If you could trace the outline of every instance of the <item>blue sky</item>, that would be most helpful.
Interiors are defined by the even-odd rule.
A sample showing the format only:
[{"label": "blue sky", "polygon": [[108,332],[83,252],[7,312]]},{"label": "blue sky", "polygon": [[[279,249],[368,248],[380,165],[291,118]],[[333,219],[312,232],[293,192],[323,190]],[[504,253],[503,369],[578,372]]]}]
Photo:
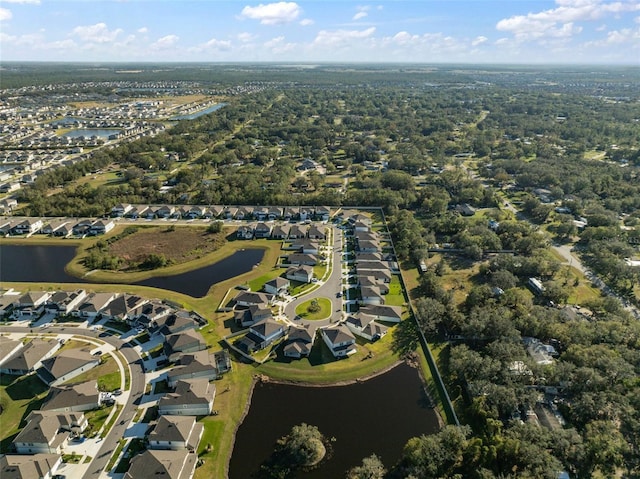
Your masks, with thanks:
[{"label": "blue sky", "polygon": [[0,60],[5,61],[79,61],[102,62],[112,61],[309,62],[540,63],[623,64],[640,65],[640,0],[566,0],[544,1],[512,0],[461,0],[421,1],[389,0],[373,3],[345,0],[263,2],[203,0],[0,0]]}]

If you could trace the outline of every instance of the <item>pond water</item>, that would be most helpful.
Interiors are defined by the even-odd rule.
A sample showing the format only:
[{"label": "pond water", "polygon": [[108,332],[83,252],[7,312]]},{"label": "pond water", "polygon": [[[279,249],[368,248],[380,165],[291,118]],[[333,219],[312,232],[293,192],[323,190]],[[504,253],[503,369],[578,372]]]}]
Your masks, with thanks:
[{"label": "pond water", "polygon": [[63,134],[62,136],[70,138],[80,138],[78,137],[90,138],[94,136],[105,139],[112,135],[123,132],[119,129],[111,129],[89,128],[84,128],[82,129],[75,129]]},{"label": "pond water", "polygon": [[[71,246],[6,245],[1,245],[0,250],[0,284],[5,281],[18,282],[77,283],[92,281],[90,276],[85,279],[77,278],[66,273],[64,267],[75,257],[75,247]],[[262,261],[264,250],[254,248],[241,250],[215,263],[189,272],[168,276],[150,278],[133,284],[171,290],[194,297],[203,297],[212,285],[226,280],[249,271],[257,264]]]},{"label": "pond water", "polygon": [[348,469],[361,463],[362,459],[374,453],[381,457],[386,467],[391,467],[399,458],[406,441],[412,437],[435,433],[438,429],[438,420],[436,412],[428,406],[428,400],[417,371],[406,364],[401,364],[386,373],[366,381],[346,386],[310,387],[268,383],[256,385],[248,413],[238,430],[229,468],[229,479],[246,479],[252,477],[273,451],[276,440],[286,435],[293,426],[304,422],[315,426],[328,438],[335,438],[332,455],[323,461],[317,469],[296,475],[302,479],[342,478]]},{"label": "pond water", "polygon": [[226,105],[226,103],[219,103],[202,110],[195,112],[191,114],[174,116],[168,119],[171,120],[191,120],[207,114],[216,111]]}]

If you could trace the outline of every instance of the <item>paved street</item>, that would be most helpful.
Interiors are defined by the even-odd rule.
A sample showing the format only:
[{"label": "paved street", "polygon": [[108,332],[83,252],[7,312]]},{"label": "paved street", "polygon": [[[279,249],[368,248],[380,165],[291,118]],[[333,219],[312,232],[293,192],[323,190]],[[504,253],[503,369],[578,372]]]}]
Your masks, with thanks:
[{"label": "paved street", "polygon": [[[295,299],[286,305],[285,310],[285,315],[295,323],[303,325],[310,324],[316,328],[340,321],[343,317],[342,306],[342,299],[336,297],[336,293],[342,292],[342,258],[343,242],[342,231],[336,226],[331,227],[333,242],[332,240],[330,248],[331,248],[330,258],[332,262],[332,270],[330,276],[316,289]],[[307,321],[303,319],[296,319],[295,310],[297,306],[305,301],[315,297],[326,297],[330,299],[332,304],[332,313],[330,318],[324,320],[314,321]]]}]

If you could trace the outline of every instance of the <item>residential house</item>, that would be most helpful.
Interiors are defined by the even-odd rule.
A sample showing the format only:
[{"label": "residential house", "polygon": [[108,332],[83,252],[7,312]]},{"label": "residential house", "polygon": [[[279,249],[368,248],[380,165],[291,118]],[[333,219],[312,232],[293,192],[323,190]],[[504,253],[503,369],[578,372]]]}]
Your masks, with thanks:
[{"label": "residential house", "polygon": [[290,326],[286,342],[283,349],[284,356],[292,358],[300,358],[304,356],[309,356],[313,345],[315,331],[310,330],[309,326],[302,327],[294,326]]},{"label": "residential house", "polygon": [[360,313],[369,315],[374,317],[375,320],[394,323],[399,323],[402,318],[402,308],[397,306],[379,305],[368,305],[360,307],[359,311]]},{"label": "residential house", "polygon": [[87,428],[88,424],[86,417],[82,412],[75,412],[65,413],[50,411],[32,411],[27,418],[27,424],[14,439],[12,443],[17,453],[22,454],[61,454],[67,444],[70,437],[79,435]]},{"label": "residential house", "polygon": [[124,475],[124,479],[142,479],[151,478],[174,479],[192,479],[193,477],[198,460],[197,454],[184,450],[177,451],[148,449],[140,454],[134,456],[130,462],[129,468]]},{"label": "residential house", "polygon": [[354,232],[356,233],[360,232],[361,233],[371,233],[371,222],[369,221],[358,220],[353,223]]},{"label": "residential house", "polygon": [[373,316],[361,313],[356,313],[347,317],[345,324],[353,333],[370,341],[375,341],[385,336],[388,330],[387,327],[376,322]]},{"label": "residential house", "polygon": [[256,304],[259,305],[267,305],[271,303],[273,299],[272,295],[261,292],[241,291],[234,299],[237,306],[248,306]]},{"label": "residential house", "polygon": [[381,294],[380,289],[376,286],[364,286],[360,288],[361,295],[361,299],[358,301],[360,305],[379,305],[384,304],[384,300]]},{"label": "residential house", "polygon": [[309,221],[314,214],[314,210],[312,208],[306,207],[300,207],[299,212],[299,217],[300,221]]},{"label": "residential house", "polygon": [[377,261],[356,261],[356,269],[359,273],[365,271],[377,270],[390,271],[391,269],[389,262]]},{"label": "residential house", "polygon": [[322,329],[321,332],[324,342],[329,348],[333,356],[337,358],[346,357],[353,354],[357,351],[355,346],[356,338],[347,327],[341,324],[337,324]]},{"label": "residential house", "polygon": [[7,315],[11,311],[12,311],[15,305],[15,295],[10,295],[4,294],[0,296],[0,317]]},{"label": "residential house", "polygon": [[170,387],[176,387],[177,381],[187,379],[204,378],[210,381],[219,377],[215,361],[215,357],[206,350],[202,350],[188,354],[182,354],[177,361],[175,365],[167,374],[167,380]]},{"label": "residential house", "polygon": [[171,314],[162,316],[153,320],[149,325],[151,333],[158,333],[165,337],[190,330],[195,330],[200,326],[196,319],[192,318],[190,314],[184,311],[179,311]]},{"label": "residential house", "polygon": [[281,277],[277,277],[273,279],[268,281],[264,285],[264,290],[266,293],[278,296],[286,295],[290,287],[290,282],[288,279]]},{"label": "residential house", "polygon": [[137,295],[123,294],[116,297],[105,306],[102,311],[102,315],[111,319],[130,322],[136,317],[136,311],[142,306],[148,302],[148,300]]},{"label": "residential house", "polygon": [[47,301],[45,305],[45,310],[48,312],[59,315],[66,315],[71,313],[87,296],[86,290],[81,289],[74,291],[59,291],[54,293]]},{"label": "residential house", "polygon": [[41,229],[43,225],[43,220],[36,218],[27,218],[14,225],[11,231],[11,234],[16,235],[29,235],[33,234],[37,232]]},{"label": "residential house", "polygon": [[288,238],[289,231],[289,227],[287,226],[281,225],[277,225],[272,229],[271,236],[274,240],[275,239],[283,240]]},{"label": "residential house", "polygon": [[93,293],[88,296],[86,300],[77,307],[78,308],[71,313],[79,317],[87,318],[91,321],[101,314],[104,309],[118,296],[117,293]]},{"label": "residential house", "polygon": [[237,209],[235,216],[234,214],[234,219],[239,220],[248,220],[252,218],[253,216],[253,208],[248,206],[242,206]]},{"label": "residential house", "polygon": [[68,381],[100,364],[100,357],[92,355],[87,349],[65,349],[58,354],[42,361],[42,367],[36,371],[39,377],[50,386],[56,386]]},{"label": "residential house", "polygon": [[267,318],[271,318],[272,314],[271,309],[265,306],[258,304],[253,304],[247,307],[240,307],[243,309],[236,309],[234,312],[234,318],[237,324],[244,328],[252,325],[255,323]]},{"label": "residential house", "polygon": [[9,455],[0,455],[0,476],[4,479],[51,479],[55,476],[58,469],[62,463],[62,456],[59,454],[40,454],[28,455],[13,454]]},{"label": "residential house", "polygon": [[268,210],[267,215],[267,219],[271,221],[273,221],[281,218],[282,216],[282,208],[278,207],[269,207]]},{"label": "residential house", "polygon": [[57,237],[65,238],[73,234],[73,227],[71,222],[64,221],[56,227],[52,231],[51,235]]},{"label": "residential house", "polygon": [[18,205],[18,201],[16,199],[12,198],[6,198],[1,201],[0,202],[0,209],[3,213],[7,213],[11,212],[15,209],[16,209]]},{"label": "residential house", "polygon": [[289,233],[288,238],[291,239],[297,239],[306,238],[308,228],[303,226],[297,225],[292,225],[289,230]]},{"label": "residential house", "polygon": [[43,313],[46,301],[50,298],[52,294],[51,292],[37,291],[29,292],[21,296],[15,304],[14,313],[13,313],[15,317],[36,317]]},{"label": "residential house", "polygon": [[325,241],[326,239],[326,232],[325,228],[322,228],[317,225],[313,224],[315,225],[311,225],[309,229],[307,234],[308,238],[318,240]]},{"label": "residential house", "polygon": [[111,216],[114,217],[122,217],[126,215],[134,208],[131,204],[121,203],[112,208],[111,211]]},{"label": "residential house", "polygon": [[314,266],[319,262],[316,256],[311,254],[297,253],[289,255],[287,260],[289,264],[296,265],[305,265]]},{"label": "residential house", "polygon": [[293,281],[297,281],[305,283],[309,283],[312,282],[314,275],[314,271],[312,266],[306,265],[299,266],[293,266],[287,269],[285,275],[286,278]]},{"label": "residential house", "polygon": [[254,233],[255,238],[269,238],[271,235],[272,227],[266,223],[260,222],[255,226]]},{"label": "residential house", "polygon": [[250,326],[248,334],[236,343],[238,347],[246,352],[251,352],[264,349],[270,345],[285,334],[284,326],[271,318],[266,318]]},{"label": "residential house", "polygon": [[190,452],[195,452],[202,437],[204,429],[204,424],[196,422],[195,418],[191,416],[178,416],[164,415],[159,417],[157,423],[147,437],[149,448],[153,450],[187,450]]},{"label": "residential house", "polygon": [[264,207],[255,207],[253,211],[253,215],[255,219],[261,222],[264,222],[267,218],[268,212],[268,208]]},{"label": "residential house", "polygon": [[91,224],[88,233],[90,235],[102,235],[107,233],[112,230],[115,226],[115,222],[112,220],[98,220]]},{"label": "residential house", "polygon": [[124,214],[125,217],[129,218],[136,219],[140,217],[146,217],[147,213],[150,208],[146,205],[136,205],[138,206],[134,206],[126,212]]},{"label": "residential house", "polygon": [[166,355],[170,361],[176,360],[181,354],[190,353],[207,349],[207,346],[200,334],[194,330],[187,330],[182,332],[170,335],[165,338],[164,349]]},{"label": "residential house", "polygon": [[381,261],[385,258],[383,254],[379,252],[373,253],[366,253],[358,252],[355,256],[355,264],[358,265],[358,263],[362,262],[375,261]]},{"label": "residential house", "polygon": [[237,239],[245,240],[249,240],[253,239],[254,235],[254,229],[252,226],[246,225],[242,225],[244,226],[241,226],[237,229],[236,234]]},{"label": "residential house", "polygon": [[295,207],[285,207],[283,213],[283,219],[286,221],[296,220],[299,219],[299,208]]},{"label": "residential house", "polygon": [[82,412],[97,409],[100,405],[100,395],[96,380],[91,380],[82,383],[69,386],[65,386],[51,387],[45,402],[41,409],[45,411],[70,412]]},{"label": "residential house", "polygon": [[42,366],[42,362],[55,354],[60,348],[62,344],[58,341],[53,339],[47,340],[35,338],[18,350],[4,361],[0,368],[0,374],[19,375],[25,375],[36,370]]},{"label": "residential house", "polygon": [[320,246],[318,241],[304,238],[292,241],[291,246],[287,249],[296,251],[300,253],[305,254],[318,255],[320,251]]},{"label": "residential house", "polygon": [[76,236],[83,236],[89,233],[92,224],[93,224],[94,220],[89,218],[85,218],[76,222],[72,227],[72,234]]},{"label": "residential house", "polygon": [[141,305],[131,312],[131,320],[143,325],[148,326],[168,316],[175,311],[170,307],[157,300],[153,300]]},{"label": "residential house", "polygon": [[225,219],[229,220],[233,219],[236,215],[238,208],[234,207],[228,207],[223,210],[222,215]]},{"label": "residential house", "polygon": [[361,288],[368,287],[377,287],[380,294],[385,295],[389,293],[389,285],[383,281],[378,279],[374,276],[370,276],[366,274],[357,274],[357,286]]},{"label": "residential house", "polygon": [[363,240],[365,241],[358,241],[357,243],[356,250],[360,252],[373,253],[381,251],[381,247],[378,241]]},{"label": "residential house", "polygon": [[379,283],[390,283],[392,278],[392,273],[388,270],[365,270],[357,277],[365,276],[373,279]]},{"label": "residential house", "polygon": [[17,223],[18,222],[7,219],[0,219],[0,235],[5,236],[11,233],[13,229],[13,228]]},{"label": "residential house", "polygon": [[324,206],[317,206],[315,209],[315,218],[320,221],[328,221],[330,218],[331,211],[330,207]]},{"label": "residential house", "polygon": [[65,219],[52,219],[45,224],[42,228],[40,232],[43,234],[54,236],[66,236],[71,230],[71,228],[64,228],[65,233],[64,235],[60,234],[56,234],[61,228],[69,223],[69,221]]},{"label": "residential house", "polygon": [[5,336],[0,336],[0,368],[6,360],[15,355],[22,349],[24,345],[22,341],[14,340],[9,338]]},{"label": "residential house", "polygon": [[169,218],[175,213],[176,209],[176,207],[172,205],[162,205],[156,209],[155,214],[156,217],[165,219]]},{"label": "residential house", "polygon": [[213,407],[216,391],[216,387],[206,379],[191,379],[177,381],[175,391],[168,393],[159,400],[158,407],[158,411],[160,415],[179,415],[202,416],[211,414]]},{"label": "residential house", "polygon": [[468,204],[466,203],[464,204],[455,206],[455,210],[458,212],[463,216],[471,216],[475,215],[476,209]]}]

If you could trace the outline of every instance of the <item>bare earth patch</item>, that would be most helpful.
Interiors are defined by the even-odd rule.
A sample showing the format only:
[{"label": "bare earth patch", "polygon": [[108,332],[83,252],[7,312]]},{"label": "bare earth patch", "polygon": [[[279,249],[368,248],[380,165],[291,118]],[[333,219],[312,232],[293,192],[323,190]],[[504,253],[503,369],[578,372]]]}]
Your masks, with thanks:
[{"label": "bare earth patch", "polygon": [[178,264],[199,258],[220,248],[226,241],[223,233],[208,233],[205,228],[187,227],[179,228],[155,227],[140,230],[110,244],[108,248],[109,253],[122,259],[123,263],[119,269],[125,270],[135,268],[151,254],[163,255],[169,264]]}]

